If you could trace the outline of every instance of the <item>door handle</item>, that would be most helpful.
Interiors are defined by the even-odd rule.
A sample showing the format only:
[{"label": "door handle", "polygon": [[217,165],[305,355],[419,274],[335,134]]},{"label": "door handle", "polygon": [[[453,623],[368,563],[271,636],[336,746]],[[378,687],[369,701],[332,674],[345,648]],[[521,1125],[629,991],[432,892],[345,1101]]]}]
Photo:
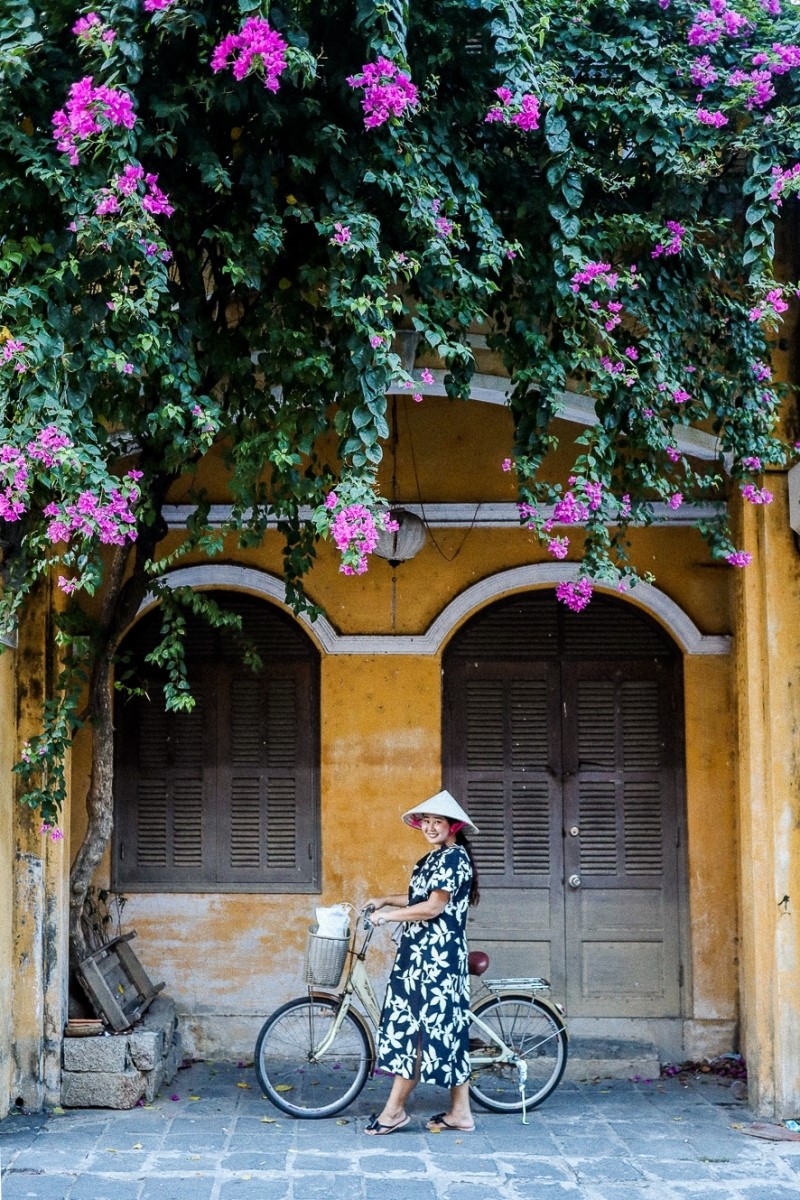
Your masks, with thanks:
[{"label": "door handle", "polygon": [[581,878],[576,874],[574,874],[569,877],[568,882],[569,886],[573,889],[578,889],[581,885]]}]

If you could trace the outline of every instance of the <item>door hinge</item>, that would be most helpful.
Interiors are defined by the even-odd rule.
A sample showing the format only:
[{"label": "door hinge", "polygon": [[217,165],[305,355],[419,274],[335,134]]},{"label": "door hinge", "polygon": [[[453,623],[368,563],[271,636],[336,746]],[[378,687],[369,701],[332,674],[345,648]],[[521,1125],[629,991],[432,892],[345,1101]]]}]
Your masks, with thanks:
[{"label": "door hinge", "polygon": [[679,965],[679,988],[683,990],[684,984],[684,967],[682,961]]}]

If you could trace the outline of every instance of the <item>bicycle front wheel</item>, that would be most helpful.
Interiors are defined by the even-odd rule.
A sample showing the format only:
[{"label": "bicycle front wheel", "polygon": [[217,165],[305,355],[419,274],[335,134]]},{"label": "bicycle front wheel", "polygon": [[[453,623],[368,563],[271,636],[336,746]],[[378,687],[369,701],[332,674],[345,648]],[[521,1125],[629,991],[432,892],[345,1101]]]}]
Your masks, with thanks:
[{"label": "bicycle front wheel", "polygon": [[260,1031],[255,1048],[255,1072],[265,1095],[283,1112],[301,1118],[321,1118],[335,1115],[349,1105],[361,1091],[372,1069],[373,1055],[371,1037],[360,1015],[352,1009],[348,1010],[331,1045],[322,1057],[315,1052],[330,1031],[338,1012],[338,1003],[326,998],[297,998],[285,1004],[271,1015]]},{"label": "bicycle front wheel", "polygon": [[[474,1008],[474,1014],[525,1061],[527,1068],[525,1091],[525,1106],[530,1109],[542,1103],[556,1088],[563,1074],[567,1058],[567,1036],[563,1021],[548,1007],[529,995],[507,994],[491,998]],[[522,1110],[518,1068],[514,1064],[491,1062],[492,1057],[500,1057],[501,1051],[474,1021],[470,1028],[470,1052],[474,1059],[491,1059],[487,1062],[473,1062],[469,1094],[482,1106],[494,1112],[513,1112]]]}]

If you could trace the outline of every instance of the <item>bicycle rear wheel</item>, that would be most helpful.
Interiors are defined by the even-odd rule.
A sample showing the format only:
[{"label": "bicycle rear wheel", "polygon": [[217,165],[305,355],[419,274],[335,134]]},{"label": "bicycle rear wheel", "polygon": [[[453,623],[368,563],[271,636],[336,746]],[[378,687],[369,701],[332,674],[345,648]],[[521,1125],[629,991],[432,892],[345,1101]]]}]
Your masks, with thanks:
[{"label": "bicycle rear wheel", "polygon": [[316,1058],[314,1052],[329,1032],[338,1012],[338,1003],[331,999],[296,998],[285,1004],[271,1015],[260,1031],[255,1048],[255,1072],[264,1093],[283,1112],[301,1118],[324,1118],[340,1112],[360,1093],[372,1069],[373,1053],[370,1035],[360,1015],[352,1009],[347,1011],[333,1043],[322,1058]]},{"label": "bicycle rear wheel", "polygon": [[[533,1108],[545,1100],[557,1086],[563,1074],[567,1058],[567,1036],[563,1021],[548,1007],[529,994],[507,994],[490,998],[472,1010],[498,1037],[525,1059],[527,1070],[525,1093],[525,1107]],[[494,1112],[512,1112],[522,1110],[518,1068],[514,1065],[490,1062],[483,1065],[473,1065],[469,1094],[482,1106]],[[470,1050],[476,1057],[499,1056],[501,1051],[474,1022],[470,1028]]]}]

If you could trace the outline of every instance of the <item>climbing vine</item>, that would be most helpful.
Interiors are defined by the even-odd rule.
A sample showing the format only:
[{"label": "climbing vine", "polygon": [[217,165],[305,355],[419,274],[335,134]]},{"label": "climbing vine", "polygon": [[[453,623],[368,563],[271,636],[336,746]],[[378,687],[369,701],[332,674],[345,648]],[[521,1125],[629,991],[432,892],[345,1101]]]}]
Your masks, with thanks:
[{"label": "climbing vine", "polygon": [[[0,632],[17,622],[36,579],[51,572],[69,601],[59,624],[63,682],[19,765],[26,799],[54,828],[64,787],[58,766],[80,715],[77,698],[87,679],[94,699],[126,620],[176,557],[190,550],[218,553],[226,533],[257,545],[271,520],[282,530],[288,602],[310,610],[302,585],[321,537],[334,541],[345,574],[362,574],[388,513],[375,482],[389,428],[386,391],[429,382],[399,354],[397,330],[413,330],[444,365],[447,395],[468,398],[475,365],[468,334],[480,327],[509,370],[516,442],[503,466],[519,480],[520,519],[556,558],[580,554],[581,577],[558,593],[575,610],[590,602],[593,579],[634,587],[637,575],[626,554],[628,526],[653,521],[656,504],[688,505],[720,487],[722,460],[746,503],[769,503],[761,472],[785,459],[776,421],[786,398],[772,380],[771,352],[796,284],[774,275],[775,223],[800,192],[800,53],[797,5],[782,0],[424,0],[237,0],[104,0],[91,6],[6,0],[0,20],[0,531],[3,577]],[[197,486],[182,548],[159,558],[167,489],[222,449],[232,507],[222,531],[208,528],[208,500]],[[591,396],[596,413],[565,479],[547,474],[556,419],[569,389]],[[209,620],[224,619],[210,604],[179,593],[165,605],[162,654],[171,705],[191,704],[181,658],[181,620],[187,604],[206,604]],[[700,473],[678,447],[681,426],[699,426],[717,436],[721,468]],[[722,518],[701,525],[712,555],[740,568],[750,558]],[[101,591],[102,615],[91,623],[80,616],[79,597]],[[335,459],[322,452],[332,427],[339,439]]]}]

